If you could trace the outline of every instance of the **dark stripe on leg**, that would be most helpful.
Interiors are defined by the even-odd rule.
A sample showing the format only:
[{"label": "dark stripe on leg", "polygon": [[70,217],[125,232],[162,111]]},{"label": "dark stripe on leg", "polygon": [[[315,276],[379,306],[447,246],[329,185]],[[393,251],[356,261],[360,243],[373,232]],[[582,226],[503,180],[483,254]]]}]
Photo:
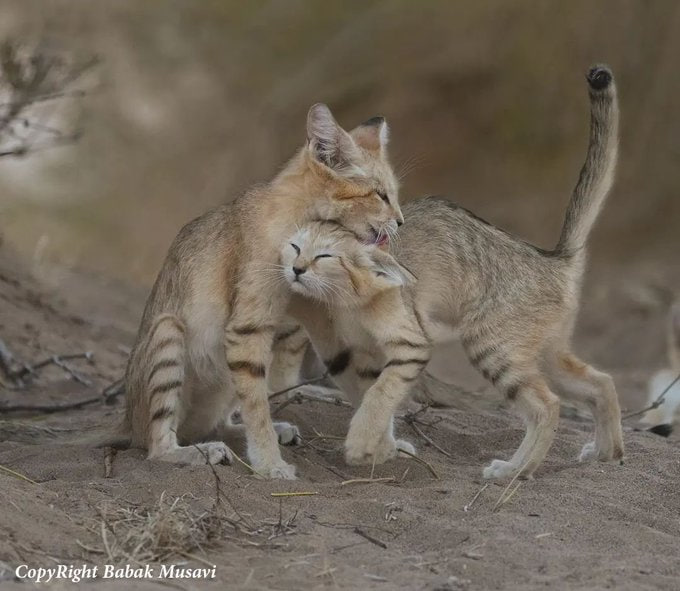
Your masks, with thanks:
[{"label": "dark stripe on leg", "polygon": [[174,380],[169,382],[163,383],[156,386],[151,390],[150,396],[153,397],[158,394],[170,392],[174,389],[181,387],[183,383],[181,380]]},{"label": "dark stripe on leg", "polygon": [[427,342],[414,342],[407,339],[397,339],[393,340],[385,341],[385,345],[398,346],[407,346],[413,348],[424,348],[429,346]]},{"label": "dark stripe on leg", "polygon": [[330,375],[337,375],[345,371],[349,365],[351,360],[351,351],[348,349],[346,349],[337,354],[334,358],[325,362],[325,364]]},{"label": "dark stripe on leg", "polygon": [[154,376],[157,372],[163,369],[175,367],[179,367],[179,362],[175,359],[165,359],[160,361],[159,361],[154,365],[148,378],[147,383],[151,383]]},{"label": "dark stripe on leg", "polygon": [[522,385],[520,384],[513,384],[507,388],[505,392],[508,399],[511,400],[515,400],[520,390]]},{"label": "dark stripe on leg", "polygon": [[298,332],[302,328],[299,326],[296,327],[288,331],[281,333],[280,333],[275,336],[274,343],[278,343],[282,341],[287,339]]},{"label": "dark stripe on leg", "polygon": [[393,359],[387,362],[384,367],[386,368],[392,366],[400,366],[412,364],[425,365],[429,362],[429,359],[408,358],[410,359]]},{"label": "dark stripe on leg", "polygon": [[248,372],[252,376],[258,378],[264,378],[266,374],[266,369],[264,365],[254,363],[247,361],[235,361],[231,362],[228,362],[228,366],[231,371],[244,371]]},{"label": "dark stripe on leg", "polygon": [[484,349],[474,354],[468,353],[471,364],[476,367],[485,359],[493,354],[496,350],[496,348],[492,346]]},{"label": "dark stripe on leg", "polygon": [[495,372],[490,373],[490,377],[488,378],[494,385],[498,383],[501,378],[511,369],[511,364],[504,364],[494,371]]},{"label": "dark stripe on leg", "polygon": [[164,419],[170,417],[174,414],[174,409],[167,407],[162,407],[155,411],[150,420],[153,421]]},{"label": "dark stripe on leg", "polygon": [[363,368],[361,369],[356,369],[357,376],[363,379],[376,379],[382,374],[382,369]]},{"label": "dark stripe on leg", "polygon": [[153,358],[159,353],[166,348],[171,345],[176,345],[181,346],[183,343],[181,339],[175,335],[170,337],[166,337],[162,339],[153,345],[153,347],[148,354],[148,357]]},{"label": "dark stripe on leg", "polygon": [[243,336],[248,335],[256,334],[260,332],[269,331],[274,327],[267,325],[261,325],[247,324],[245,325],[237,326],[228,328],[227,331],[228,332]]}]

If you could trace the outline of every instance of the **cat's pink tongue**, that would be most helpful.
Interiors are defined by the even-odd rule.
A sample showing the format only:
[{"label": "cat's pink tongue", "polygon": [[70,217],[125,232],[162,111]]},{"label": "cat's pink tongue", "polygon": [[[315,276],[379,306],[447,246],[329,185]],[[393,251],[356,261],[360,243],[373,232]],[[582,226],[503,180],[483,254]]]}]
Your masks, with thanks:
[{"label": "cat's pink tongue", "polygon": [[387,234],[382,234],[375,242],[375,244],[379,246],[383,246],[387,244],[389,242],[389,238]]}]

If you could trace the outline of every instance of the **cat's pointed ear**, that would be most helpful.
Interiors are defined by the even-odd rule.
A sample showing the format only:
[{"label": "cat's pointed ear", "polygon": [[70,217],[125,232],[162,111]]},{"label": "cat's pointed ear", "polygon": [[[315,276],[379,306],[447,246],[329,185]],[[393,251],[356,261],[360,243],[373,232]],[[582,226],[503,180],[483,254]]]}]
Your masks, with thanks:
[{"label": "cat's pointed ear", "polygon": [[307,119],[308,148],[316,160],[334,171],[339,172],[351,166],[357,150],[353,140],[347,132],[337,123],[330,110],[325,104],[317,103],[310,108]]},{"label": "cat's pointed ear", "polygon": [[369,255],[372,265],[371,269],[376,275],[388,284],[396,287],[404,285],[416,280],[415,276],[392,256],[388,253],[383,251],[375,247]]},{"label": "cat's pointed ear", "polygon": [[389,127],[384,117],[376,116],[366,121],[351,131],[350,134],[356,143],[361,147],[367,150],[381,152],[387,147],[389,140]]}]

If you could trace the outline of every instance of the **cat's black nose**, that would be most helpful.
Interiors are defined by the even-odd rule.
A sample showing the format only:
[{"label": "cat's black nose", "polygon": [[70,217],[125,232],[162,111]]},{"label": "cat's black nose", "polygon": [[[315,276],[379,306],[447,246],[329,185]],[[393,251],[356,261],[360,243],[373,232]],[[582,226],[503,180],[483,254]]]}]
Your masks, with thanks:
[{"label": "cat's black nose", "polygon": [[396,222],[399,228],[400,227],[404,224],[403,220],[397,220],[397,222]]},{"label": "cat's black nose", "polygon": [[293,267],[293,269],[292,269],[296,277],[305,273],[306,271],[306,269],[297,267]]}]

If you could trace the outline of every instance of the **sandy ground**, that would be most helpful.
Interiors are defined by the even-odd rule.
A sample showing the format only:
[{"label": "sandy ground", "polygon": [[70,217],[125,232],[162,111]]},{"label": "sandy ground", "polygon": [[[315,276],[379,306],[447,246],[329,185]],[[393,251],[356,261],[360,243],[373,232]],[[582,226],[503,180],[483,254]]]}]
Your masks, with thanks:
[{"label": "sandy ground", "polygon": [[[71,436],[93,427],[113,424],[122,405],[92,404],[81,409],[52,414],[29,412],[0,415],[0,465],[30,479],[32,483],[0,470],[0,570],[6,566],[0,585],[4,589],[25,589],[32,585],[12,581],[15,565],[107,564],[107,544],[113,544],[110,528],[121,507],[139,513],[156,508],[162,493],[165,500],[179,497],[193,512],[223,515],[231,520],[203,547],[190,550],[197,560],[178,555],[163,560],[203,567],[205,561],[216,566],[216,580],[133,581],[123,584],[99,579],[86,588],[271,589],[426,589],[431,591],[501,589],[676,589],[680,588],[680,446],[677,438],[667,439],[626,428],[626,465],[578,464],[575,459],[591,428],[589,420],[564,418],[550,454],[534,480],[522,482],[506,503],[500,503],[507,483],[484,483],[480,468],[494,457],[509,458],[523,436],[520,422],[482,385],[454,348],[444,351],[431,371],[476,393],[454,400],[455,409],[429,409],[419,415],[419,428],[448,454],[431,447],[403,420],[398,420],[398,434],[411,440],[434,471],[407,457],[375,468],[373,477],[393,480],[367,484],[341,484],[346,480],[369,477],[371,471],[344,465],[340,440],[316,436],[343,436],[350,418],[349,408],[314,402],[287,406],[278,416],[297,423],[306,441],[300,448],[284,448],[284,457],[298,466],[298,482],[268,482],[253,478],[244,466],[180,466],[147,462],[140,450],[121,451],[113,458],[110,477],[105,478],[105,450],[63,443]],[[92,397],[121,374],[145,294],[80,275],[61,275],[59,288],[31,278],[6,250],[0,250],[0,336],[20,360],[33,363],[50,355],[92,351],[95,359],[70,362],[91,384],[81,385],[58,367],[45,367],[19,391],[0,386],[0,403],[29,405],[62,403]],[[647,377],[664,362],[663,319],[669,295],[679,287],[678,270],[669,266],[590,273],[575,350],[615,375],[624,407],[635,409],[642,404]],[[317,492],[314,496],[272,497],[271,492]],[[223,499],[215,509],[216,474]],[[53,588],[74,588],[78,585],[60,581]]]}]

